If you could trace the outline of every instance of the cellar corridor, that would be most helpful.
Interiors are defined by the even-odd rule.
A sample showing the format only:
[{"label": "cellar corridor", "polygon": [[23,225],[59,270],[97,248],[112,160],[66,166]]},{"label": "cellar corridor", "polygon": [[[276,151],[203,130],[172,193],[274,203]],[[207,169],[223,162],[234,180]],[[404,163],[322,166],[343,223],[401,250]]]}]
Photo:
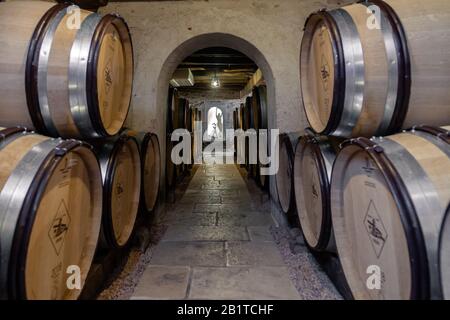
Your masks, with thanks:
[{"label": "cellar corridor", "polygon": [[244,181],[235,165],[203,165],[197,170],[181,200],[176,204],[173,210],[168,211],[165,220],[169,226],[160,243],[156,246],[153,256],[134,293],[134,298],[181,299],[298,299],[299,295],[289,278],[287,269],[269,231],[269,227],[274,223],[270,213],[258,211],[250,196]]},{"label": "cellar corridor", "polygon": [[[312,298],[314,294],[329,294],[328,298],[339,297],[328,282],[310,281],[316,277],[317,268],[311,260],[303,268],[301,276],[308,280],[309,287],[302,292],[298,291],[289,274],[289,269],[284,260],[271,232],[276,226],[269,210],[264,209],[265,200],[263,195],[249,189],[236,165],[199,165],[181,199],[168,211],[163,219],[168,228],[157,245],[153,249],[152,256],[133,293],[131,299],[297,299]],[[323,290],[327,285],[330,290]]]}]

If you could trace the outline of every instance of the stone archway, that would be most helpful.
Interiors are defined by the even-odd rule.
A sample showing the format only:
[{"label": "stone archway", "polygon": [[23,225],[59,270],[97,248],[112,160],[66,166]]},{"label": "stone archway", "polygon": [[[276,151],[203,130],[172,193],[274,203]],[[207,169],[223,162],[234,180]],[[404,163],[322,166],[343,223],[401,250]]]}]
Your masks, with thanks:
[{"label": "stone archway", "polygon": [[[167,106],[169,82],[173,73],[181,62],[187,57],[197,51],[203,49],[210,47],[227,47],[241,52],[254,61],[262,72],[265,79],[267,88],[268,112],[268,123],[269,129],[276,128],[276,112],[275,83],[272,69],[267,60],[258,48],[248,41],[240,37],[226,33],[206,33],[191,38],[178,45],[167,57],[163,64],[159,74],[157,82],[156,101],[156,106],[159,111],[163,111],[163,116],[164,120],[161,124],[163,127],[158,131],[164,135],[166,131]],[[165,139],[161,136],[161,142],[162,150],[165,150]],[[166,161],[164,152],[162,152],[163,164]],[[163,168],[163,178],[165,175],[165,168]],[[163,190],[166,186],[161,186]]]}]

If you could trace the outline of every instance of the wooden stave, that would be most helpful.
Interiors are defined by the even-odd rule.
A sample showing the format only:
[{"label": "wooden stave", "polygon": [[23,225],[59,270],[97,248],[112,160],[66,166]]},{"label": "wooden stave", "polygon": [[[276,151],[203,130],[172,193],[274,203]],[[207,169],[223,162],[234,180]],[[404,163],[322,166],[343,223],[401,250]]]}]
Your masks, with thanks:
[{"label": "wooden stave", "polygon": [[[402,135],[399,134],[385,138],[379,138],[370,140],[365,138],[352,139],[342,143],[342,149],[338,156],[333,167],[332,186],[332,216],[334,225],[339,212],[339,199],[336,183],[342,179],[340,172],[342,168],[341,156],[350,149],[363,149],[380,169],[396,202],[406,236],[411,264],[412,281],[409,299],[442,299],[441,285],[439,279],[436,238],[437,233],[429,230],[437,227],[428,220],[441,221],[445,209],[440,208],[437,202],[433,203],[434,209],[430,209],[429,212],[423,210],[423,199],[418,199],[417,193],[412,197],[409,192],[412,188],[413,183],[407,181],[405,172],[412,176],[408,179],[416,179],[419,174],[414,175],[414,170],[403,165],[409,157],[405,154],[398,156],[400,150],[394,149],[401,145],[389,139]],[[438,136],[439,130],[435,128],[433,132],[428,125],[423,129],[418,127],[406,132],[428,141],[431,145],[439,149],[450,158],[450,149],[448,140],[444,140]],[[340,250],[339,235],[335,233],[338,250],[345,275],[347,256]],[[435,186],[428,179],[422,187],[423,190],[434,190]],[[427,199],[440,199],[437,194],[427,195]],[[431,211],[435,217],[423,217]],[[360,299],[367,299],[367,297],[358,295],[354,297]],[[346,275],[350,288],[352,283]],[[429,231],[419,231],[424,228]],[[402,150],[408,150],[402,146]],[[409,159],[415,159],[411,155]],[[416,169],[419,163],[415,163]]]},{"label": "wooden stave", "polygon": [[[439,37],[438,33],[431,40],[426,37],[415,36],[413,24],[414,19],[410,19],[411,13],[407,11],[410,6],[421,6],[417,1],[410,5],[404,1],[398,0],[374,0],[365,5],[375,4],[381,9],[382,18],[386,20],[391,30],[398,57],[397,84],[398,88],[396,101],[391,119],[388,124],[387,119],[383,119],[384,123],[380,123],[378,131],[374,130],[357,134],[359,132],[342,132],[341,128],[344,122],[340,123],[342,112],[343,97],[338,95],[344,89],[336,88],[333,102],[333,106],[330,120],[325,129],[316,131],[322,134],[330,134],[349,138],[359,136],[369,137],[373,135],[390,134],[397,132],[402,128],[409,127],[420,122],[424,122],[423,118],[433,125],[441,125],[446,121],[450,121],[450,113],[446,104],[449,99],[448,90],[436,89],[438,94],[433,95],[439,97],[435,103],[436,108],[440,108],[439,116],[431,115],[424,117],[414,114],[413,108],[419,112],[424,103],[418,97],[427,78],[427,74],[416,73],[418,69],[423,71],[422,65],[428,65],[430,61],[436,62],[443,60],[450,70],[450,64],[447,59],[441,56],[442,60],[435,57],[428,59],[423,56],[431,57],[433,53],[421,55],[418,48],[423,47],[435,47]],[[342,39],[338,34],[337,29],[330,16],[331,11],[315,13],[310,16],[305,25],[305,35],[302,42],[302,52],[301,56],[302,66],[306,64],[305,58],[311,31],[311,25],[320,17],[328,22],[333,33],[335,46],[334,51],[337,58],[335,62],[336,74],[335,81],[339,85],[345,82],[345,73],[343,69],[344,62],[342,58]],[[448,5],[442,1],[436,0],[433,3],[433,10],[437,11],[441,8],[439,12],[440,17],[450,14]],[[303,96],[307,97],[303,84],[307,82],[302,71],[302,88]],[[424,18],[418,14],[425,10],[415,10],[416,14],[413,18]],[[448,24],[443,25],[444,18],[441,18],[441,27],[449,29]],[[415,79],[421,78],[422,86],[415,84]],[[352,5],[337,10],[342,10],[357,5]],[[428,7],[428,3],[422,4],[422,8]],[[305,112],[309,113],[304,102]],[[420,45],[420,43],[427,43],[427,45]],[[404,20],[404,15],[409,18]],[[429,20],[427,25],[432,25]],[[421,63],[416,62],[419,58]]]},{"label": "wooden stave", "polygon": [[[306,134],[300,138],[295,150],[294,169],[294,189],[297,209],[299,217],[300,225],[303,231],[303,235],[306,244],[312,251],[319,252],[337,253],[337,249],[335,243],[332,225],[330,195],[330,184],[333,164],[337,154],[337,150],[327,138],[327,137],[315,135],[312,130],[307,129]],[[317,237],[317,242],[313,243],[309,237],[303,220],[302,213],[306,211],[303,192],[301,185],[301,166],[302,156],[308,146],[311,148],[313,153],[316,157],[315,163],[319,171],[320,188],[322,203],[322,213],[320,233]]]},{"label": "wooden stave", "polygon": [[[91,190],[94,205],[92,212],[94,216],[90,222],[94,236],[89,239],[91,251],[83,254],[83,263],[81,267],[81,290],[72,290],[72,295],[61,297],[55,299],[77,299],[85,283],[88,271],[93,260],[96,246],[100,231],[102,204],[102,188],[99,162],[92,151],[92,147],[84,142],[73,140],[54,139],[37,135],[33,132],[21,127],[5,129],[0,127],[0,150],[12,142],[24,137],[31,136],[42,137],[41,141],[28,150],[11,173],[4,185],[0,190],[0,204],[1,212],[7,212],[8,221],[4,221],[3,227],[9,231],[17,228],[6,224],[20,223],[22,227],[19,234],[15,231],[13,238],[9,237],[6,231],[1,233],[2,239],[1,244],[2,262],[7,264],[8,268],[0,268],[0,298],[5,299],[28,299],[25,274],[27,259],[27,247],[40,202],[44,197],[47,185],[56,168],[61,164],[63,159],[71,152],[77,152],[88,165],[89,176],[92,183]],[[17,191],[12,192],[4,191],[17,185],[23,192],[20,196],[13,196]],[[20,206],[13,204],[20,200]],[[19,176],[26,176],[26,181]],[[31,211],[31,213],[25,214],[26,211]],[[22,166],[21,170],[17,171]]]},{"label": "wooden stave", "polygon": [[[125,76],[126,89],[123,98],[126,111],[121,113],[120,122],[122,126],[128,114],[131,98],[133,71],[133,50],[130,33],[127,25],[121,17],[109,14],[102,16],[82,10],[81,28],[76,34],[81,37],[89,32],[93,34],[92,42],[86,59],[88,63],[85,77],[81,77],[77,80],[77,72],[83,72],[76,63],[68,60],[73,59],[72,54],[67,59],[67,68],[70,74],[66,76],[67,84],[65,90],[66,104],[50,103],[50,110],[41,104],[49,92],[46,88],[47,82],[51,80],[53,76],[48,69],[51,65],[51,60],[47,61],[45,65],[39,65],[41,53],[41,46],[44,36],[53,41],[53,33],[57,30],[50,30],[49,28],[57,14],[61,13],[68,7],[68,3],[51,6],[46,13],[42,13],[43,17],[36,27],[27,53],[28,57],[25,66],[25,78],[28,112],[23,111],[20,119],[16,118],[8,122],[7,117],[2,115],[4,125],[15,125],[21,123],[31,128],[36,128],[39,132],[56,137],[72,137],[89,139],[99,137],[106,137],[115,135],[121,128],[117,127],[113,132],[107,132],[99,113],[99,108],[96,71],[100,46],[104,30],[108,23],[116,25],[122,39],[122,43],[127,54],[124,67],[128,71]],[[85,17],[98,17],[98,24],[87,25]],[[78,99],[82,99],[84,93],[87,97],[84,102],[85,108],[78,108]],[[52,122],[57,118],[63,120],[55,126]],[[50,50],[55,47],[55,43],[50,42]],[[31,115],[33,119],[31,122],[25,119]],[[62,21],[56,21],[58,29]],[[87,32],[88,26],[95,29]],[[60,81],[53,81],[58,87]],[[48,114],[56,110],[56,115]],[[44,77],[42,81],[38,81],[39,77]],[[68,84],[76,82],[76,86]],[[33,2],[29,1],[29,5],[33,5]],[[10,3],[6,5],[16,5]],[[45,81],[45,86],[41,86]]]},{"label": "wooden stave", "polygon": [[[134,228],[139,210],[139,204],[141,196],[142,183],[141,164],[141,157],[139,144],[136,138],[125,133],[119,135],[101,142],[97,141],[93,141],[95,151],[98,157],[102,174],[103,188],[103,204],[102,224],[99,245],[103,248],[119,249],[127,246],[133,238]],[[137,190],[134,198],[135,206],[132,208],[130,229],[127,233],[126,241],[120,241],[115,236],[115,231],[113,225],[112,191],[115,171],[117,164],[118,153],[127,143],[131,143],[135,149],[134,160],[133,162],[138,173],[134,182]]]},{"label": "wooden stave", "polygon": [[288,180],[283,182],[289,185],[289,191],[287,196],[283,195],[282,194],[283,198],[280,198],[281,191],[283,184],[280,177],[281,165],[281,160],[279,169],[275,177],[275,182],[277,191],[278,201],[282,210],[284,214],[290,218],[294,215],[295,211],[297,210],[295,202],[294,188],[293,173],[294,155],[294,151],[297,146],[298,140],[300,136],[300,132],[294,132],[292,133],[284,133],[280,134],[279,139],[279,149],[280,155],[279,159],[281,159],[281,150],[285,149],[287,151],[286,156],[288,163],[289,168],[287,169],[290,176],[286,178]]}]

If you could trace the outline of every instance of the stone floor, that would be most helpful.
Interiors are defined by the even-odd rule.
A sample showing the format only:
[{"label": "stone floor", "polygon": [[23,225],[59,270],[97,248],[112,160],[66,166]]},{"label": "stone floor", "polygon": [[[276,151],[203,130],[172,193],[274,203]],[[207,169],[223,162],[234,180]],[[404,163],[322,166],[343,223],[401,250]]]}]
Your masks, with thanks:
[{"label": "stone floor", "polygon": [[197,170],[181,200],[167,212],[164,221],[169,226],[162,239],[153,250],[151,260],[135,288],[132,299],[300,299],[299,293],[293,284],[286,266],[269,229],[274,222],[269,211],[261,211],[250,195],[248,188],[235,165],[203,165]]}]

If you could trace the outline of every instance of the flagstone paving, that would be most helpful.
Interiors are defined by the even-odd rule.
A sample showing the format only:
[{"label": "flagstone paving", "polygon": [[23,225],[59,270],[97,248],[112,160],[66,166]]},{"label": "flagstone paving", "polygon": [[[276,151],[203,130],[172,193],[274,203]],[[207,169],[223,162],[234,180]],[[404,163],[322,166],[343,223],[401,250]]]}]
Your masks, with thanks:
[{"label": "flagstone paving", "polygon": [[269,229],[274,222],[269,212],[256,209],[258,205],[253,202],[246,184],[235,165],[203,165],[196,172],[182,198],[164,217],[165,223],[169,226],[161,241],[156,246],[149,264],[135,289],[132,299],[299,299],[300,295],[290,279],[289,273]]}]

